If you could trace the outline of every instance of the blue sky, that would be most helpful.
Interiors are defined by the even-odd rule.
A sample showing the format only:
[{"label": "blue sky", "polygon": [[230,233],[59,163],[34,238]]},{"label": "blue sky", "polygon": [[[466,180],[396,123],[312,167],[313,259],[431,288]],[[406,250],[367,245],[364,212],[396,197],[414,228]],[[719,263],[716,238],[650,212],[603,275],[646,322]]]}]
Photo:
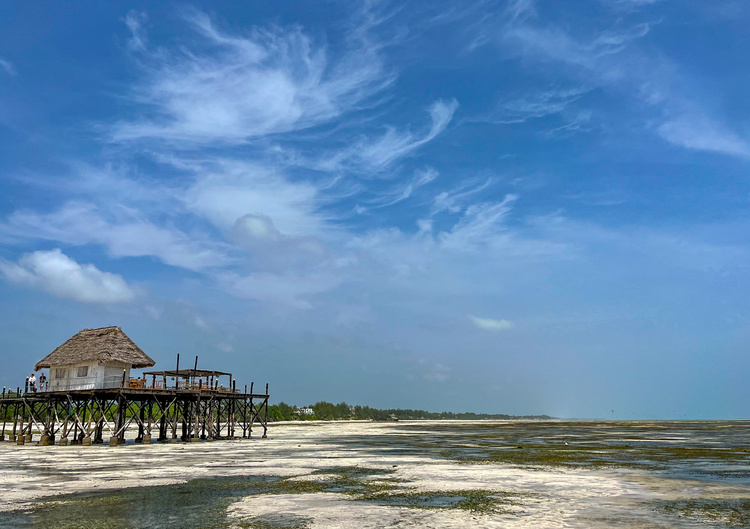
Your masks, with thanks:
[{"label": "blue sky", "polygon": [[725,418],[750,416],[749,204],[750,194],[749,10],[740,1],[598,0],[575,2],[518,0],[509,2],[319,3],[275,2],[4,4],[0,18],[0,385],[15,386],[40,358],[81,328],[118,324],[161,366],[172,366],[176,353],[271,386],[273,399],[301,404],[323,399],[385,407],[614,418]]}]

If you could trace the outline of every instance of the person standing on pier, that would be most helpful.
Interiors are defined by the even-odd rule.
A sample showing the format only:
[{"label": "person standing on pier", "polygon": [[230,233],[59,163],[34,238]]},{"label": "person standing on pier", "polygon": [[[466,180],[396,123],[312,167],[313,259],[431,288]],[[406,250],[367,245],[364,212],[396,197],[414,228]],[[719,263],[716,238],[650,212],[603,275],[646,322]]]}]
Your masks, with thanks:
[{"label": "person standing on pier", "polygon": [[29,390],[34,393],[36,393],[36,378],[33,372],[31,374],[28,380],[29,380]]},{"label": "person standing on pier", "polygon": [[44,392],[46,388],[46,380],[47,382],[46,376],[43,371],[40,374],[38,379],[39,383],[39,390],[40,392]]}]

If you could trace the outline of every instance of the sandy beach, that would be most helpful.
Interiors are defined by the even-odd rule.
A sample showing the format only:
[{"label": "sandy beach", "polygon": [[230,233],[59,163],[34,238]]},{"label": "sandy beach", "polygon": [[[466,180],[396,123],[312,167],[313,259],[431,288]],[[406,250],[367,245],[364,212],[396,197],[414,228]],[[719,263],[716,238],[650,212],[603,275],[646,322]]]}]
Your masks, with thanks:
[{"label": "sandy beach", "polygon": [[[746,443],[750,427],[748,423],[639,423],[459,422],[438,421],[387,423],[289,423],[272,425],[268,439],[151,445],[46,447],[0,443],[0,527],[80,527],[61,522],[75,517],[87,527],[134,527],[128,517],[164,527],[443,527],[636,527],[640,528],[744,526],[750,514],[750,452]],[[92,512],[98,503],[123,507],[122,525],[104,525]],[[217,525],[207,525],[200,512],[220,506],[212,516]],[[200,489],[219,496],[212,502],[203,493],[191,494]]]}]

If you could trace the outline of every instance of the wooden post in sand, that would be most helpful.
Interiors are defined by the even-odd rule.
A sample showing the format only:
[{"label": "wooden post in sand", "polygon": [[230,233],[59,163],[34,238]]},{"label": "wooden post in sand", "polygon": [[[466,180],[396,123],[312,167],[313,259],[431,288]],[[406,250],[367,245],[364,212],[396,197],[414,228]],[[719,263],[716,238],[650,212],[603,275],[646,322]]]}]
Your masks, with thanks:
[{"label": "wooden post in sand", "polygon": [[[13,414],[14,420],[12,438],[11,440],[14,441],[17,439],[17,433],[18,413],[18,409],[19,405],[17,399],[14,408]],[[21,388],[17,387],[16,394],[16,399],[20,398],[20,389]]]},{"label": "wooden post in sand", "polygon": [[153,415],[153,401],[149,398],[146,402],[147,407],[148,405],[147,416],[148,416],[147,421],[147,430],[143,438],[142,442],[145,444],[150,444],[151,442],[152,419]]},{"label": "wooden post in sand", "polygon": [[167,409],[161,408],[161,413],[159,423],[159,434],[158,441],[167,441],[167,436],[166,415]]},{"label": "wooden post in sand", "polygon": [[135,441],[142,444],[145,433],[145,429],[144,426],[146,409],[145,408],[146,404],[141,400],[139,407],[139,412],[138,433],[137,437]]},{"label": "wooden post in sand", "polygon": [[172,439],[169,441],[172,443],[177,443],[177,427],[178,414],[179,403],[175,399],[171,407],[172,407]]},{"label": "wooden post in sand", "polygon": [[254,418],[253,403],[253,386],[255,386],[255,382],[250,382],[250,430],[247,435],[248,439],[253,439],[253,422]]},{"label": "wooden post in sand", "polygon": [[[24,425],[24,411],[26,411],[22,408],[18,414],[19,428],[19,434],[16,438],[17,444],[21,445],[25,444],[25,437],[23,423]],[[16,429],[14,428],[14,434]],[[22,402],[21,405],[24,406]]]},{"label": "wooden post in sand", "polygon": [[266,383],[265,392],[264,406],[265,408],[264,413],[264,417],[263,426],[264,432],[262,438],[267,438],[267,434],[268,412],[268,401],[269,389],[269,385],[270,384]]},{"label": "wooden post in sand", "polygon": [[[2,421],[2,433],[0,433],[0,441],[4,441],[5,437],[6,418],[8,407],[4,405],[0,407],[0,417]],[[6,390],[4,386],[2,396],[2,400],[5,400],[5,394]]]},{"label": "wooden post in sand", "polygon": [[65,412],[65,417],[62,428],[62,434],[60,440],[60,446],[66,446],[68,443],[68,429],[69,421],[71,414],[70,405],[70,401],[66,399],[66,403],[63,409]]},{"label": "wooden post in sand", "polygon": [[220,438],[221,436],[221,415],[222,401],[217,399],[216,404],[216,433],[215,437]]},{"label": "wooden post in sand", "polygon": [[[234,398],[229,400],[230,404],[229,415],[228,435],[231,439],[235,437],[235,431],[236,409],[236,402]],[[232,381],[231,390],[233,397],[236,392],[236,379]]]},{"label": "wooden post in sand", "polygon": [[51,399],[47,398],[45,404],[45,413],[44,430],[40,442],[41,446],[45,446],[54,444],[54,411],[52,408],[54,405]]},{"label": "wooden post in sand", "polygon": [[[199,432],[200,430],[200,421],[201,399],[202,380],[200,380],[198,386],[198,392],[196,396],[195,410],[194,419],[194,429],[193,436],[191,441],[196,442],[200,440]],[[197,365],[197,355],[196,357],[196,367]]]}]

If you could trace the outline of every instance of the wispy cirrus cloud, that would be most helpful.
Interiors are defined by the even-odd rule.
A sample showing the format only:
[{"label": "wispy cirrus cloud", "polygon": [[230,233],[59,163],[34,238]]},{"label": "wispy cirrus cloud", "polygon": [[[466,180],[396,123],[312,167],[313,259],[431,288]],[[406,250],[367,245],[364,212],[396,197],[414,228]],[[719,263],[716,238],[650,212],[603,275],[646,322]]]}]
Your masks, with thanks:
[{"label": "wispy cirrus cloud", "polygon": [[665,0],[599,0],[603,3],[617,9],[637,9],[646,6],[659,3]]},{"label": "wispy cirrus cloud", "polygon": [[618,91],[632,90],[632,85],[637,85],[640,72],[634,72],[633,63],[644,69],[638,60],[633,58],[632,48],[652,31],[655,22],[641,22],[630,24],[622,20],[599,27],[595,24],[590,25],[585,32],[571,32],[569,27],[549,22],[549,18],[541,16],[535,0],[508,1],[504,10],[486,16],[476,27],[470,40],[469,48],[475,53],[490,47],[503,57],[509,59],[522,59],[528,68],[538,69],[540,75],[556,79],[555,85],[562,79],[566,80],[564,88],[553,86],[545,90],[534,89],[511,99],[505,94],[493,110],[470,119],[472,121],[511,125],[553,116],[563,124],[547,123],[548,130],[539,132],[541,136],[554,137],[597,128],[588,123],[595,114],[592,110],[589,94],[601,88]]},{"label": "wispy cirrus cloud", "polygon": [[590,40],[581,42],[575,39],[561,29],[538,28],[527,26],[509,28],[503,35],[503,39],[518,46],[520,51],[525,54],[533,54],[548,60],[558,60],[568,64],[594,70],[603,58],[616,54],[624,50],[628,42],[644,36],[649,32],[649,25],[643,24],[638,27],[622,31],[609,31],[603,32]]},{"label": "wispy cirrus cloud", "polygon": [[484,203],[474,204],[468,207],[458,222],[453,226],[451,230],[440,234],[441,243],[448,248],[466,250],[480,246],[491,245],[500,233],[507,230],[503,222],[511,210],[511,205],[518,199],[516,195],[508,194],[502,201],[494,203]]},{"label": "wispy cirrus cloud", "polygon": [[564,89],[551,89],[536,93],[528,94],[518,99],[502,102],[494,113],[486,118],[486,121],[508,124],[521,123],[534,119],[561,113],[574,103],[583,97],[590,90],[583,87]]},{"label": "wispy cirrus cloud", "polygon": [[467,205],[477,200],[477,196],[484,190],[488,188],[493,182],[492,178],[482,179],[474,177],[466,180],[456,187],[447,191],[442,191],[434,197],[431,212],[432,215],[445,211],[452,213],[458,213],[464,209]]},{"label": "wispy cirrus cloud", "polygon": [[22,256],[17,263],[0,260],[0,270],[8,281],[40,289],[59,297],[86,303],[119,303],[132,301],[136,296],[135,292],[120,275],[102,271],[92,264],[81,265],[66,255],[59,248],[49,251],[38,251]]},{"label": "wispy cirrus cloud", "polygon": [[[602,88],[637,102],[643,108],[643,130],[654,130],[662,139],[682,148],[745,158],[750,154],[750,140],[735,132],[718,118],[705,101],[690,88],[696,84],[677,68],[671,60],[661,54],[648,54],[636,49],[636,44],[650,34],[658,24],[658,20],[628,24],[621,19],[604,29],[590,29],[587,37],[572,33],[568,27],[541,22],[535,0],[520,0],[510,2],[500,18],[494,18],[479,29],[471,44],[473,48],[489,45],[501,46],[501,54],[508,56],[517,56],[544,64],[555,63],[567,68],[571,80],[577,80],[581,87],[570,90],[553,90],[534,94],[499,105],[498,109],[481,120],[506,124],[510,124],[555,114],[561,115],[565,123],[546,132],[547,137],[592,129],[591,120],[594,112],[585,108],[567,114],[565,110],[595,88]],[[626,12],[656,4],[662,0],[601,0],[616,10]]]},{"label": "wispy cirrus cloud", "polygon": [[538,92],[532,92],[515,99],[510,99],[500,102],[495,109],[486,114],[468,119],[469,122],[480,122],[504,125],[513,125],[526,123],[532,120],[554,117],[556,122],[562,121],[561,125],[550,124],[547,130],[539,131],[540,135],[548,137],[567,135],[592,129],[589,125],[592,115],[592,111],[585,108],[581,110],[575,107],[584,105],[578,104],[593,89],[585,86],[563,89],[554,88]]},{"label": "wispy cirrus cloud", "polygon": [[746,158],[750,157],[750,140],[741,137],[729,130],[725,126],[710,119],[692,114],[686,114],[668,120],[658,126],[657,130],[660,136],[672,144],[692,150],[705,151]]},{"label": "wispy cirrus cloud", "polygon": [[127,42],[128,49],[135,52],[146,52],[148,41],[146,32],[144,26],[148,19],[147,15],[145,13],[132,10],[125,16],[123,20],[131,35]]},{"label": "wispy cirrus cloud", "polygon": [[487,19],[485,25],[478,27],[470,47],[475,48],[489,44],[502,46],[504,53],[519,54],[528,57],[534,56],[538,59],[560,61],[566,64],[611,75],[614,65],[610,63],[601,63],[603,59],[621,52],[632,42],[646,36],[651,30],[651,23],[641,23],[628,27],[613,27],[593,32],[588,38],[575,37],[562,26],[539,23],[535,0],[516,0],[509,3],[499,17],[491,17]]},{"label": "wispy cirrus cloud", "polygon": [[352,151],[352,155],[365,164],[377,170],[387,166],[396,160],[408,155],[413,151],[432,140],[446,129],[459,105],[456,100],[436,101],[429,109],[431,124],[428,130],[423,135],[418,135],[408,130],[399,130],[389,127],[385,134],[374,140],[369,139],[360,142]]},{"label": "wispy cirrus cloud", "polygon": [[[111,137],[115,142],[155,139],[192,144],[211,143],[239,143],[269,135],[304,129],[325,123],[362,103],[391,84],[395,77],[385,70],[377,46],[358,35],[350,37],[348,54],[331,60],[324,45],[314,41],[298,27],[256,27],[246,33],[238,34],[220,29],[207,15],[195,12],[186,19],[200,43],[195,46],[174,50],[162,49],[143,58],[146,79],[132,95],[133,100],[150,108],[152,117],[121,121],[112,128]],[[138,18],[130,17],[125,21],[133,31],[135,46],[144,47]]]},{"label": "wispy cirrus cloud", "polygon": [[9,61],[0,57],[0,68],[5,71],[8,75],[14,76],[17,74],[14,64]]},{"label": "wispy cirrus cloud", "polygon": [[416,190],[434,181],[438,176],[438,172],[432,168],[425,168],[427,169],[415,171],[414,177],[405,184],[401,184],[385,192],[381,193],[374,199],[368,201],[369,207],[379,208],[391,206],[410,198]]},{"label": "wispy cirrus cloud", "polygon": [[548,137],[563,137],[582,132],[588,132],[594,129],[594,126],[591,124],[592,120],[593,112],[589,110],[585,110],[576,113],[570,117],[561,125],[542,132],[541,135]]}]

